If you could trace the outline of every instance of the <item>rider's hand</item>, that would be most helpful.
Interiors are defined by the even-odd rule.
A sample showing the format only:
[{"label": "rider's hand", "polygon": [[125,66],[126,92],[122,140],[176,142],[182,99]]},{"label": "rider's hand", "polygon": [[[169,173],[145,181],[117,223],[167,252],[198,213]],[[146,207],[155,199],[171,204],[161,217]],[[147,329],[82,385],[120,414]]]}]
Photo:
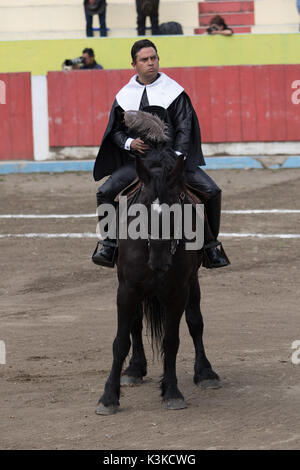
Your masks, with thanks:
[{"label": "rider's hand", "polygon": [[141,153],[145,153],[145,152],[149,147],[148,145],[143,142],[140,138],[137,138],[132,141],[130,145],[131,150],[137,151]]}]

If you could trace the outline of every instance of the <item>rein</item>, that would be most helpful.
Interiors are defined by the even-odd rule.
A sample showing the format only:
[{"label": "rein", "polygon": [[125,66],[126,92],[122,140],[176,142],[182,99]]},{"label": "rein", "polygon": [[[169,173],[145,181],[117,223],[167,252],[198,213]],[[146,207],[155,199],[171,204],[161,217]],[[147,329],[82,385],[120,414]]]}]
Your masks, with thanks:
[{"label": "rein", "polygon": [[[179,245],[180,239],[170,238],[171,243],[170,246],[170,252],[172,256],[176,253],[178,245]],[[182,208],[186,196],[185,192],[182,191],[179,196],[178,200]],[[148,238],[147,242],[148,246],[148,250],[150,247],[151,240],[151,236],[148,232]],[[161,239],[155,239],[155,241],[161,241]]]}]

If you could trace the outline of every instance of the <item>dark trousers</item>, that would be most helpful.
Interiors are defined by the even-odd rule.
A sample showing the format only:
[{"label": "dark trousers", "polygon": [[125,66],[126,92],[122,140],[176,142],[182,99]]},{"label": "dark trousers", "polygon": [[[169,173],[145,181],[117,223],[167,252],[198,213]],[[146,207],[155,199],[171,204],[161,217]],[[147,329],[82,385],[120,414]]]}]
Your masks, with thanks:
[{"label": "dark trousers", "polygon": [[[141,13],[140,8],[140,4],[139,0],[136,0],[137,20],[137,29],[138,35],[145,35],[145,30],[146,32],[145,26],[146,20],[146,16]],[[158,20],[159,22],[158,15],[158,8],[157,10],[150,18],[152,33],[152,35],[158,35],[159,33],[159,27]]]},{"label": "dark trousers", "polygon": [[[97,15],[99,16],[100,29],[100,33],[101,37],[105,37],[107,36],[106,23],[106,7],[104,11],[101,15]],[[89,37],[93,37],[93,15],[88,15],[85,10],[86,22],[86,36]]]},{"label": "dark trousers", "polygon": [[[187,183],[194,187],[206,195],[205,208],[211,232],[214,239],[217,239],[220,227],[221,207],[221,190],[211,178],[201,169],[198,168],[194,171],[189,171],[185,173]],[[114,172],[98,190],[97,197],[97,204],[108,203],[112,204],[116,196],[136,178],[137,176],[134,162],[129,162]]]}]

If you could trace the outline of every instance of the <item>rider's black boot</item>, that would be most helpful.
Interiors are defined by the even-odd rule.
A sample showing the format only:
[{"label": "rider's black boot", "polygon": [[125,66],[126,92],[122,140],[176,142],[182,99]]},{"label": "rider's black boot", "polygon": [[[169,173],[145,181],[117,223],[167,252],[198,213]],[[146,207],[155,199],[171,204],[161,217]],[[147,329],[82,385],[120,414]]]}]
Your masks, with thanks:
[{"label": "rider's black boot", "polygon": [[217,238],[219,233],[221,212],[221,190],[217,195],[212,198],[205,203],[205,208],[208,221],[205,228],[205,238],[204,253],[203,266],[207,268],[217,268],[226,266],[230,264],[230,262],[222,246],[221,242],[219,242]]},{"label": "rider's black boot", "polygon": [[221,242],[217,241],[215,241],[204,245],[204,251],[203,266],[207,268],[217,268],[227,266],[231,263],[230,262],[222,246]]},{"label": "rider's black boot", "polygon": [[[102,241],[98,241],[96,248],[92,256],[92,260],[95,264],[107,267],[114,267],[117,255],[117,243],[116,239],[107,237]],[[101,194],[97,192],[97,208],[104,202],[101,198]],[[105,230],[107,234],[109,228],[106,224]],[[99,223],[101,221],[103,216],[98,216]],[[99,246],[101,243],[102,247],[98,252]],[[114,203],[111,204],[115,205]]]},{"label": "rider's black boot", "polygon": [[116,258],[117,249],[117,245],[116,240],[113,240],[107,239],[102,242],[102,247],[98,253],[98,247],[101,242],[98,242],[95,250],[92,256],[92,260],[95,264],[108,267],[114,267]]}]

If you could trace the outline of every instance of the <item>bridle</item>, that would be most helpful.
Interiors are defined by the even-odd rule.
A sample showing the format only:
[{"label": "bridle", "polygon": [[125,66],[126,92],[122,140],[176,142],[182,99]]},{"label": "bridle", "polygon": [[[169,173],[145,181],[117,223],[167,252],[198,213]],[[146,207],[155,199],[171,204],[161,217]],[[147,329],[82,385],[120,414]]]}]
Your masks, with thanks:
[{"label": "bridle", "polygon": [[[180,242],[180,239],[177,239],[172,237],[171,239],[170,237],[170,253],[172,257],[176,252],[178,246]],[[181,206],[183,205],[186,195],[184,191],[182,191],[179,196],[178,199],[179,202]],[[151,234],[148,233],[148,237],[147,241],[148,251],[150,248],[151,240],[156,241],[161,241],[161,239],[151,239]]]},{"label": "bridle", "polygon": [[[170,254],[173,256],[175,254],[180,241],[179,239],[171,238],[170,239],[171,242],[170,247]],[[150,248],[151,241],[160,241],[160,239],[151,239],[150,233],[149,235],[148,233],[147,245],[149,250]]]}]

